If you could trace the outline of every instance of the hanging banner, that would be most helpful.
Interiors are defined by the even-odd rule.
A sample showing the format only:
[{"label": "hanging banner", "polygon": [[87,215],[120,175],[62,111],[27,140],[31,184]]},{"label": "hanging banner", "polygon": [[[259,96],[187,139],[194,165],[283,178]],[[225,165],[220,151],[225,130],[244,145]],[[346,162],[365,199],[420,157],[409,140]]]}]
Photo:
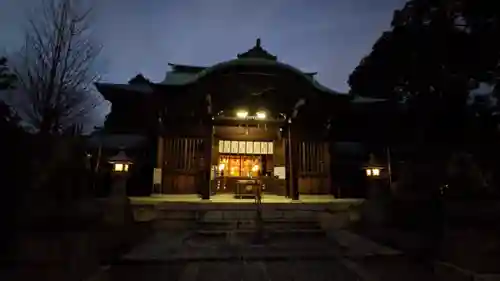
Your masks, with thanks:
[{"label": "hanging banner", "polygon": [[239,146],[238,153],[241,154],[245,154],[246,152],[246,142],[244,141],[239,141]]},{"label": "hanging banner", "polygon": [[234,154],[238,153],[238,141],[231,141],[231,153],[235,153]]},{"label": "hanging banner", "polygon": [[254,154],[261,154],[261,143],[259,142],[254,142],[253,150]]},{"label": "hanging banner", "polygon": [[246,141],[237,141],[223,140],[219,140],[219,150],[218,148],[219,153],[242,154],[274,154],[274,142]]},{"label": "hanging banner", "polygon": [[231,153],[231,142],[227,140],[224,141],[224,146],[223,153]]},{"label": "hanging banner", "polygon": [[251,141],[247,141],[246,144],[246,153],[249,154],[253,154],[253,142]]},{"label": "hanging banner", "polygon": [[219,153],[224,153],[224,142],[223,140],[219,140],[218,145],[219,146],[218,149]]},{"label": "hanging banner", "polygon": [[274,146],[273,148],[274,143],[273,142],[269,142],[268,144],[268,148],[267,153],[269,154],[273,154],[273,150]]},{"label": "hanging banner", "polygon": [[260,150],[261,154],[267,154],[268,152],[267,153],[268,147],[268,143],[266,142],[261,142],[261,146]]}]

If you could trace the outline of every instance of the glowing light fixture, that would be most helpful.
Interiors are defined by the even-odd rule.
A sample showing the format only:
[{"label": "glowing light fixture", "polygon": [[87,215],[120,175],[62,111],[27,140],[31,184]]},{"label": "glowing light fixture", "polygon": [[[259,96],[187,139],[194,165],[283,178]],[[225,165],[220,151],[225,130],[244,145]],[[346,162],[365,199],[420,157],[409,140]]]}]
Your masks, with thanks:
[{"label": "glowing light fixture", "polygon": [[220,163],[218,168],[220,172],[221,171],[224,170],[225,166],[225,164],[224,163]]},{"label": "glowing light fixture", "polygon": [[126,155],[124,151],[120,151],[117,155],[114,156],[109,159],[109,163],[113,165],[112,170],[112,172],[117,173],[127,173],[129,170],[129,166],[133,164],[133,163],[130,158]]},{"label": "glowing light fixture", "polygon": [[366,176],[371,177],[380,177],[381,175],[381,170],[384,169],[384,166],[379,164],[376,160],[373,154],[371,154],[370,157],[370,159],[367,164],[364,168],[365,172],[366,172]]},{"label": "glowing light fixture", "polygon": [[380,176],[380,169],[378,168],[367,168],[366,171],[366,175],[370,177],[376,177]]},{"label": "glowing light fixture", "polygon": [[266,119],[266,113],[261,111],[256,113],[256,118],[259,119]]},{"label": "glowing light fixture", "polygon": [[246,111],[240,110],[242,111],[237,111],[236,114],[237,117],[243,119],[247,117],[248,116],[248,112]]}]

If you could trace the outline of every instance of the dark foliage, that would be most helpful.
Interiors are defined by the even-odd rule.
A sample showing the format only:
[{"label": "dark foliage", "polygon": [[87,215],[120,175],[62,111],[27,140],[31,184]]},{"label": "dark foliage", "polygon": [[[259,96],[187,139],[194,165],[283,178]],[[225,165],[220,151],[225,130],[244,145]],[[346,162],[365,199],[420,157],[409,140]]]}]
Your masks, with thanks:
[{"label": "dark foliage", "polygon": [[16,222],[19,215],[18,208],[22,195],[22,191],[26,189],[27,183],[26,165],[30,160],[30,147],[26,145],[27,135],[18,125],[19,118],[14,115],[10,107],[4,103],[0,101],[0,131],[2,135],[0,139],[0,152],[2,156],[2,161],[4,164],[0,170],[0,182],[2,197],[0,200],[0,219],[3,225],[3,230],[0,235],[0,253],[7,254],[13,238],[15,236]]},{"label": "dark foliage", "polygon": [[[483,83],[498,87],[500,55],[500,2],[485,0],[410,0],[401,10],[395,11],[390,30],[382,34],[369,53],[351,74],[348,81],[354,94],[365,96],[384,98],[404,104],[406,122],[406,127],[412,137],[405,139],[412,149],[403,159],[405,163],[402,167],[398,182],[393,186],[392,223],[399,228],[419,233],[425,240],[422,256],[438,256],[443,242],[443,227],[449,211],[443,207],[444,203],[455,200],[469,200],[489,198],[499,191],[498,186],[499,181],[495,177],[499,168],[498,129],[497,108],[489,99],[478,97],[470,104],[470,91]],[[401,132],[399,128],[388,132],[394,140]],[[401,119],[401,115],[394,115],[394,119]]]},{"label": "dark foliage", "polygon": [[8,62],[6,58],[4,57],[0,57],[0,90],[9,89],[13,88],[14,87],[17,80],[17,77],[13,74],[8,66]]},{"label": "dark foliage", "polygon": [[[500,48],[500,5],[499,1],[477,0],[459,0],[447,1],[413,0],[408,2],[402,10],[395,11],[391,30],[384,33],[374,45],[370,54],[364,58],[350,76],[348,81],[354,94],[365,96],[380,97],[405,103],[408,117],[415,120],[412,128],[414,153],[410,160],[420,162],[433,162],[434,172],[429,175],[437,186],[447,181],[445,170],[452,153],[459,151],[472,151],[482,165],[491,164],[492,159],[486,159],[498,151],[493,144],[498,140],[497,129],[498,120],[494,114],[495,109],[479,101],[468,107],[469,92],[481,83],[496,84],[499,76]],[[479,147],[480,143],[492,144]],[[399,134],[395,129],[392,134]]]},{"label": "dark foliage", "polygon": [[419,132],[419,138],[425,138],[426,133],[432,141],[442,137],[447,144],[460,142],[467,116],[465,108],[470,89],[477,87],[479,82],[495,83],[499,73],[497,66],[500,60],[500,28],[497,1],[475,0],[436,1],[413,0],[408,2],[403,9],[395,12],[392,24],[392,30],[384,33],[374,45],[371,53],[362,60],[360,64],[348,78],[353,93],[365,96],[376,96],[406,102],[424,130]]},{"label": "dark foliage", "polygon": [[500,57],[500,42],[499,5],[498,1],[478,0],[431,1],[425,0],[412,0],[407,3],[403,9],[395,12],[392,24],[392,30],[384,33],[374,45],[371,53],[364,58],[348,79],[353,93],[369,96],[380,96],[399,100],[421,98],[424,102],[428,97],[434,101],[441,98],[449,102],[455,101],[461,104],[468,89],[476,84],[470,82],[493,82],[498,75],[498,64]]}]

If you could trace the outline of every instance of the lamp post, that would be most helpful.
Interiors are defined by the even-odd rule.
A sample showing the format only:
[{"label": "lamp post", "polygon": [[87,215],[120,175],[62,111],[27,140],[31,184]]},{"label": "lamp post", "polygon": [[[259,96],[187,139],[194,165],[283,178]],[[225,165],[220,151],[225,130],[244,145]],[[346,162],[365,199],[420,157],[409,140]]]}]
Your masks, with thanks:
[{"label": "lamp post", "polygon": [[114,156],[109,158],[108,162],[112,165],[112,180],[111,193],[108,199],[108,210],[105,215],[105,221],[114,225],[123,225],[128,222],[132,222],[132,214],[129,200],[126,193],[126,185],[129,174],[130,167],[134,162],[128,157],[124,151],[121,151]]}]

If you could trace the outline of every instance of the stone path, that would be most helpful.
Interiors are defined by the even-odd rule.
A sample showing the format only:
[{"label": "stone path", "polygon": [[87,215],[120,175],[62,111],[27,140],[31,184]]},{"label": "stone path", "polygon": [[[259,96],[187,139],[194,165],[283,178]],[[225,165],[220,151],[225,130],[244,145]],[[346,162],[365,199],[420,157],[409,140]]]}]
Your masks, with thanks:
[{"label": "stone path", "polygon": [[348,231],[327,227],[320,228],[318,220],[303,221],[306,216],[300,216],[300,220],[268,218],[264,224],[268,239],[264,244],[253,243],[252,238],[255,231],[255,222],[243,213],[236,216],[241,222],[228,221],[217,213],[206,213],[196,230],[183,230],[160,229],[145,242],[123,257],[119,263],[112,266],[107,281],[147,280],[216,281],[263,280],[309,281],[324,280],[383,280],[387,281],[406,280],[432,280],[428,275],[415,274],[419,269],[404,261],[400,252],[380,245]]},{"label": "stone path", "polygon": [[331,238],[338,242],[339,246],[344,250],[344,255],[353,258],[364,258],[372,256],[398,256],[402,255],[402,252],[393,249],[376,243],[349,231],[343,230],[335,230],[328,233]]},{"label": "stone path", "polygon": [[[207,216],[205,223],[200,224],[200,229],[187,231],[159,230],[146,241],[124,256],[120,263],[112,266],[110,272],[111,280],[144,280],[221,281],[226,280],[230,281],[241,280],[253,281],[262,280],[313,281],[318,280],[357,280],[356,276],[342,264],[338,246],[330,240],[316,223],[295,223],[291,221],[272,222],[264,225],[267,230],[268,238],[266,243],[259,245],[251,242],[253,236],[252,223],[246,222],[237,224],[217,222],[213,216]],[[245,225],[244,229],[240,229],[239,225]]]},{"label": "stone path", "polygon": [[327,280],[355,280],[344,268],[327,261],[313,260],[315,261],[289,260],[284,261],[272,261],[232,262],[205,262],[191,263],[186,267],[179,279],[183,281],[225,281],[242,280],[249,281],[260,280],[264,281],[271,280],[316,280],[320,281]]}]

